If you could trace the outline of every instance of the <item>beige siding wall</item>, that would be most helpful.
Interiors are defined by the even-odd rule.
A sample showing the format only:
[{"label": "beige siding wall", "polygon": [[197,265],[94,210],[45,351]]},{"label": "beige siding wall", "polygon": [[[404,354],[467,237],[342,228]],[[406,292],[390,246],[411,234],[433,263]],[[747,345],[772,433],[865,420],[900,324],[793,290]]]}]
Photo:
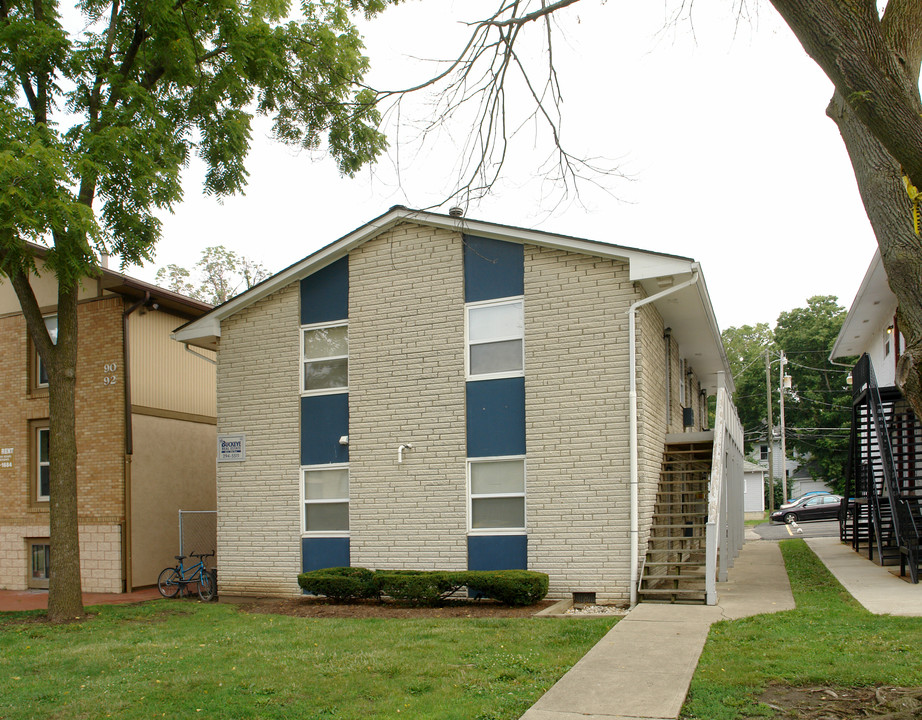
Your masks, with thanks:
[{"label": "beige siding wall", "polygon": [[644,555],[661,472],[665,437],[667,430],[665,373],[666,363],[666,342],[664,338],[664,324],[658,311],[650,304],[639,309],[637,320],[638,335],[637,344],[638,440],[639,547],[640,555]]},{"label": "beige siding wall", "polygon": [[[178,510],[215,510],[215,478],[216,432],[215,425],[134,414],[132,418],[134,454],[132,458],[130,490],[131,502],[131,582],[136,587],[155,584],[160,570],[175,563],[174,556],[179,552],[178,533]],[[195,547],[190,549],[200,552],[210,552],[214,547]]]},{"label": "beige siding wall", "polygon": [[[161,311],[139,310],[129,315],[129,346],[132,405],[136,406],[214,418],[216,414],[215,365],[186,350],[183,345],[170,339],[170,333],[186,321],[179,317]],[[215,353],[196,348],[195,353],[214,359]]]},{"label": "beige siding wall", "polygon": [[[352,564],[374,568],[464,568],[467,564],[467,512],[462,239],[458,234],[404,224],[354,250],[349,258],[350,538]],[[627,265],[573,253],[525,246],[525,351],[528,567],[551,575],[551,597],[567,597],[575,591],[595,592],[601,602],[626,602],[629,597],[629,492],[628,307],[641,296],[629,278]],[[218,466],[220,585],[221,594],[296,594],[300,568],[299,377],[299,296],[296,282],[223,322],[218,371],[218,431],[247,433],[247,461]],[[638,359],[642,515],[649,517],[659,473],[665,429],[663,323],[652,307],[640,313]],[[397,464],[397,447],[404,442],[414,445]]]},{"label": "beige siding wall", "polygon": [[246,462],[218,463],[217,481],[219,580],[219,591],[224,595],[280,595],[300,593],[296,578],[301,566],[299,500],[299,287],[296,281],[223,322],[218,367],[218,433],[246,433]]},{"label": "beige siding wall", "polygon": [[[464,305],[461,235],[406,223],[358,248],[350,257],[350,519],[352,564],[374,568],[467,569],[466,527]],[[414,445],[397,465],[397,447],[403,442]]]},{"label": "beige siding wall", "polygon": [[623,602],[629,598],[629,477],[627,308],[637,297],[625,264],[565,252],[525,246],[525,313],[527,468],[527,512],[529,568],[549,573],[551,580],[551,597],[565,597],[575,591],[595,591],[600,602]]},{"label": "beige siding wall", "polygon": [[[668,432],[675,433],[698,431],[707,428],[706,404],[700,398],[701,385],[694,368],[694,358],[687,357],[674,336],[669,342],[669,349],[671,361],[671,371],[670,384],[671,396]],[[694,409],[694,426],[687,428],[683,428],[683,408],[690,408]],[[682,383],[685,384],[684,403],[682,399]],[[685,359],[685,369],[683,375],[682,364]]]},{"label": "beige siding wall", "polygon": [[[30,282],[39,306],[43,311],[52,312],[57,303],[57,283],[54,275],[45,269],[44,264],[39,261],[38,266],[40,276],[30,276]],[[5,278],[0,278],[0,317],[8,314],[21,312],[19,301],[9,280]],[[78,300],[85,300],[94,298],[100,295],[98,281],[91,278],[83,278],[78,293]]]}]

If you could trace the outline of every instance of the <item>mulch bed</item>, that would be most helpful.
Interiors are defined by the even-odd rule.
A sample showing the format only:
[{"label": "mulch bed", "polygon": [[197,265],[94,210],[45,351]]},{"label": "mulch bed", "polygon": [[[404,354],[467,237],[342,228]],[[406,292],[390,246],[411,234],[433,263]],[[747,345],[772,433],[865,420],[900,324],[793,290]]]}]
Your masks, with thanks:
[{"label": "mulch bed", "polygon": [[239,607],[243,612],[254,613],[279,614],[299,617],[320,618],[513,618],[529,617],[553,605],[555,601],[545,600],[535,605],[524,607],[510,607],[489,600],[475,601],[450,601],[439,607],[414,607],[394,602],[360,601],[346,604],[334,603],[324,599],[306,597],[285,599],[263,599],[241,603]]},{"label": "mulch bed", "polygon": [[777,685],[768,687],[758,699],[776,712],[775,718],[797,718],[803,720],[852,720],[857,718],[879,720],[919,720],[922,716],[922,687],[896,687],[888,686],[863,688],[827,686],[815,687],[793,687]]}]

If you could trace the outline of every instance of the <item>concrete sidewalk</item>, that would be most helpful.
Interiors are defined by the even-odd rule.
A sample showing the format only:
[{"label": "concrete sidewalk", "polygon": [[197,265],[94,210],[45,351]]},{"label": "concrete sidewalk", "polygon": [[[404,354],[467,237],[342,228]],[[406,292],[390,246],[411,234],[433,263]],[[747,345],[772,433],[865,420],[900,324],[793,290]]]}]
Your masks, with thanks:
[{"label": "concrete sidewalk", "polygon": [[850,594],[869,611],[875,614],[887,614],[901,616],[922,617],[922,583],[914,585],[890,571],[898,572],[899,567],[881,567],[834,538],[810,538],[805,541]]},{"label": "concrete sidewalk", "polygon": [[678,716],[712,622],[792,609],[795,605],[779,547],[776,542],[754,541],[746,543],[729,574],[728,582],[718,584],[718,606],[639,604],[522,716],[521,720],[625,720],[674,719]]}]

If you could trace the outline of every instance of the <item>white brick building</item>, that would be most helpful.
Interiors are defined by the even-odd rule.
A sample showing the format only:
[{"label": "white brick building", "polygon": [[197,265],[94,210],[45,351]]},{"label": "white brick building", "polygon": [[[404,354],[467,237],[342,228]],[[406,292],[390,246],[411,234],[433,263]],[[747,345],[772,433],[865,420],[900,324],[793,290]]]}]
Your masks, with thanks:
[{"label": "white brick building", "polygon": [[[700,267],[691,259],[397,207],[177,331],[175,340],[218,351],[218,433],[245,437],[245,460],[218,463],[220,590],[223,595],[288,595],[300,593],[296,577],[302,570],[348,564],[376,569],[532,569],[550,574],[552,598],[589,591],[601,602],[628,602],[632,578],[631,554],[643,557],[667,435],[707,430],[707,396],[732,382]],[[629,316],[636,316],[635,343],[629,341]],[[630,537],[631,514],[638,518],[639,532]],[[636,433],[631,431],[632,406],[636,405]],[[632,504],[632,466],[638,492]]]}]

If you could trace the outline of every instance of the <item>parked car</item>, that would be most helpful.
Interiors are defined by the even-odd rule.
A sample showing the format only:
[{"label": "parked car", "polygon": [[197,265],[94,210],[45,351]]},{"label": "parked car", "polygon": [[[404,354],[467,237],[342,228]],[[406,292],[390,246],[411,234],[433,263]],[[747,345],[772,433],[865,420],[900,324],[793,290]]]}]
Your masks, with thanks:
[{"label": "parked car", "polygon": [[801,500],[810,496],[833,494],[827,490],[823,490],[821,491],[811,491],[797,497],[789,499],[779,507],[782,509],[794,504]]},{"label": "parked car", "polygon": [[810,520],[833,519],[837,517],[842,500],[842,496],[828,494],[805,496],[792,504],[785,506],[771,514],[770,518],[771,522],[780,522],[789,523]]}]

